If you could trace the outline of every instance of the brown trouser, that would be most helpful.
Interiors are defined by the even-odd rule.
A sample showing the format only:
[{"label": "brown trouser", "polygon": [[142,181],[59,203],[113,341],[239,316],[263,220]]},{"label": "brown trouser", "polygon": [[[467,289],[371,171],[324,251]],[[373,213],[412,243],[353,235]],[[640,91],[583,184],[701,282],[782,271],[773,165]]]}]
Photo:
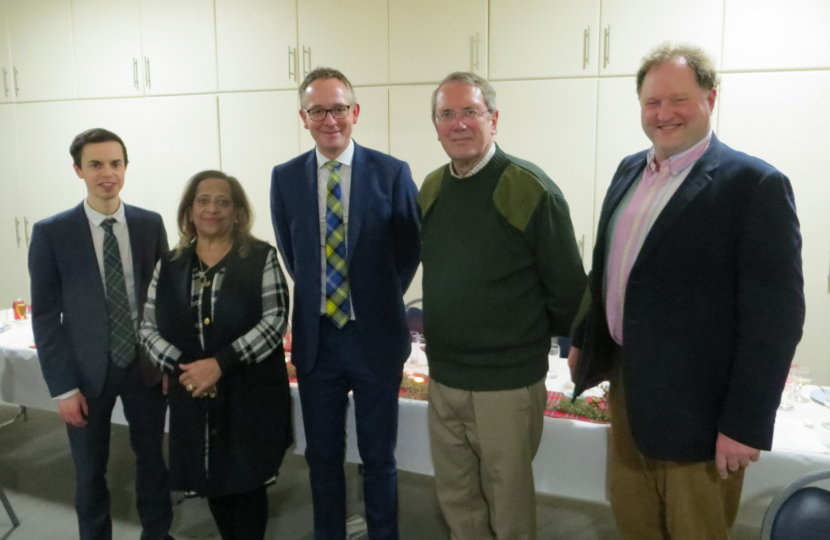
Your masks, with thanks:
[{"label": "brown trouser", "polygon": [[613,382],[611,388],[608,405],[612,417],[608,471],[610,498],[619,531],[626,540],[727,540],[738,511],[744,475],[742,470],[730,474],[727,480],[720,480],[714,461],[687,463],[655,460],[645,457],[636,447],[630,432],[625,402],[624,390],[619,382]]},{"label": "brown trouser", "polygon": [[449,388],[431,379],[429,390],[429,427],[438,499],[454,540],[532,540],[536,538],[536,509],[532,462],[540,443],[547,397],[544,379],[528,387],[504,391],[473,392]]}]

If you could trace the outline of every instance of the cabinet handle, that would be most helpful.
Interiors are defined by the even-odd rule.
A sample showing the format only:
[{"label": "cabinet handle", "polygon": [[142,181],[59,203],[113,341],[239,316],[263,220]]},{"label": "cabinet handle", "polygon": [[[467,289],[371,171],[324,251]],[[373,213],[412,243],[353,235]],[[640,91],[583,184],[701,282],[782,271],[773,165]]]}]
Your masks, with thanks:
[{"label": "cabinet handle", "polygon": [[590,64],[590,52],[589,54],[590,47],[590,43],[589,39],[590,33],[590,26],[584,30],[583,45],[583,70]]},{"label": "cabinet handle", "polygon": [[145,83],[148,89],[151,89],[150,65],[150,61],[148,57],[145,57]]},{"label": "cabinet handle", "polygon": [[479,50],[480,36],[478,32],[475,35],[471,36],[471,47],[472,57],[471,61],[472,67],[472,71],[478,71],[480,68],[480,59]]},{"label": "cabinet handle", "polygon": [[830,293],[830,273],[828,273],[828,293]]},{"label": "cabinet handle", "polygon": [[296,81],[296,61],[297,49],[290,46],[288,46],[288,79]]},{"label": "cabinet handle", "polygon": [[138,77],[138,73],[137,60],[134,56],[133,61],[134,86],[137,91],[139,88]]},{"label": "cabinet handle", "polygon": [[[304,44],[303,49],[303,77],[307,76],[311,69],[312,61],[312,52],[310,46],[306,47]],[[306,54],[308,59],[307,65],[306,63]]]},{"label": "cabinet handle", "polygon": [[17,246],[19,249],[20,245],[21,239],[19,232],[19,228],[20,222],[19,218],[15,216],[15,226],[16,238]]},{"label": "cabinet handle", "polygon": [[603,68],[607,67],[610,62],[610,36],[611,26],[609,25],[604,32],[604,63]]},{"label": "cabinet handle", "polygon": [[8,74],[7,70],[4,66],[3,69],[3,77],[4,93],[5,97],[8,97],[9,90],[7,82],[7,74]]},{"label": "cabinet handle", "polygon": [[13,80],[14,84],[15,94],[16,98],[19,94],[18,81],[18,71],[16,67],[14,67],[13,70]]},{"label": "cabinet handle", "polygon": [[582,235],[580,239],[577,244],[578,244],[578,249],[580,254],[580,258],[584,258],[585,235]]},{"label": "cabinet handle", "polygon": [[24,233],[27,249],[29,246],[30,242],[30,238],[28,230],[29,222],[28,223],[28,218],[24,216]]}]

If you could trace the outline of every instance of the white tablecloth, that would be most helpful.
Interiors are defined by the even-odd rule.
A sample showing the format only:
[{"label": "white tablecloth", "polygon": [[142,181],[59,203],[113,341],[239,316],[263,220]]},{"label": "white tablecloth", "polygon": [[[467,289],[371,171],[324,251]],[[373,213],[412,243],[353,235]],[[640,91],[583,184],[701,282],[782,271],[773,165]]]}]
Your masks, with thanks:
[{"label": "white tablecloth", "polygon": [[[813,471],[830,469],[830,451],[819,443],[815,433],[821,422],[830,420],[830,410],[815,403],[797,403],[793,411],[778,413],[772,452],[764,452],[759,462],[751,465],[747,472],[738,522],[759,527],[766,505],[779,490],[801,476]],[[598,502],[607,502],[606,486],[607,426],[573,420],[545,418],[542,440],[534,465],[536,488],[539,493]],[[0,401],[39,409],[56,410],[43,380],[33,343],[30,324],[24,322],[0,334]],[[399,469],[422,474],[434,474],[429,447],[426,402],[401,399],[399,411],[399,430],[396,456]],[[359,463],[353,407],[350,407],[347,423],[347,461]],[[297,444],[294,452],[303,453],[305,444],[297,386],[292,385]],[[558,378],[549,381],[549,390],[562,390],[569,383],[565,360],[560,361]],[[126,424],[119,403],[113,416],[113,422]],[[817,427],[809,428],[804,424],[811,421]]]}]

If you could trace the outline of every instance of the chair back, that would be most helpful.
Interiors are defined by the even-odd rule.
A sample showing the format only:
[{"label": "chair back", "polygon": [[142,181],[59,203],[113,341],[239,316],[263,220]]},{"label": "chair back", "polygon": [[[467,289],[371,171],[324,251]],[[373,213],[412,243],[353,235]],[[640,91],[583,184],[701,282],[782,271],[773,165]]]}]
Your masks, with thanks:
[{"label": "chair back", "polygon": [[830,470],[809,474],[797,480],[782,490],[773,500],[765,514],[762,526],[761,540],[825,540],[830,538],[830,491],[814,486],[806,487],[815,482],[830,478]]},{"label": "chair back", "polygon": [[407,323],[410,332],[417,332],[420,334],[424,334],[422,299],[418,298],[406,303],[405,308]]}]

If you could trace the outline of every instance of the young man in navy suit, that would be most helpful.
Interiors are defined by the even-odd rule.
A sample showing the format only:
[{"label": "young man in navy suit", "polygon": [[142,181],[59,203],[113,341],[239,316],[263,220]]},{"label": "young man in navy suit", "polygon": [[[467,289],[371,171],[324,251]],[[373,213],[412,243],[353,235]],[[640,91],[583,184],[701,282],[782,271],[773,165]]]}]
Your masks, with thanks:
[{"label": "young man in navy suit", "polygon": [[119,197],[128,163],[126,147],[118,135],[103,129],[92,129],[77,135],[70,147],[75,173],[86,183],[87,197],[80,205],[34,224],[29,255],[33,331],[44,378],[66,424],[76,472],[76,506],[81,540],[112,540],[110,500],[105,477],[109,452],[111,414],[117,397],[121,398],[136,459],[137,504],[142,525],[142,540],[166,540],[173,516],[166,467],[162,453],[166,405],[160,373],[138,354],[136,331],[155,264],[169,246],[160,214],[124,204]]},{"label": "young man in navy suit", "polygon": [[404,362],[411,350],[402,297],[417,270],[420,254],[418,194],[407,163],[354,143],[350,134],[361,110],[348,79],[336,69],[318,68],[309,74],[300,87],[300,116],[316,143],[316,148],[273,169],[271,199],[273,222],[280,251],[294,282],[292,361],[297,369],[313,500],[315,540],[344,540],[346,534],[344,462],[345,456],[345,424],[349,391],[354,395],[358,447],[363,465],[364,495],[368,536],[372,540],[398,539],[396,462],[394,456],[397,432],[398,396]]}]

